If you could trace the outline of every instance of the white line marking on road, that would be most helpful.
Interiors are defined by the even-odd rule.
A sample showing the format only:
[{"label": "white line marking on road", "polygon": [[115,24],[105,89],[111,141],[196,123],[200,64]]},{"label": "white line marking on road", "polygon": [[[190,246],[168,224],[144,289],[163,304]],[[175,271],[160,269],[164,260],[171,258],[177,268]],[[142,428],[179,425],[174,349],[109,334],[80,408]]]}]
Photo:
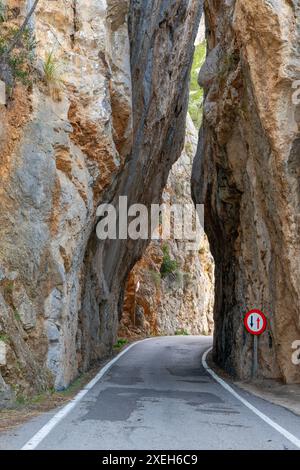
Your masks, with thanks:
[{"label": "white line marking on road", "polygon": [[37,448],[37,447],[53,429],[56,425],[64,419],[71,411],[82,399],[106,373],[118,360],[134,346],[139,343],[143,341],[147,341],[149,338],[133,343],[121,352],[113,359],[104,366],[98,373],[69,403],[58,412],[20,449],[23,450],[33,450]]},{"label": "white line marking on road", "polygon": [[241,396],[229,385],[214,372],[208,365],[206,360],[208,354],[213,348],[209,348],[202,356],[202,364],[205,369],[219,384],[229,392],[238,400],[242,403],[254,413],[273,428],[287,439],[294,445],[300,449],[300,439],[299,439],[288,431],[276,423],[271,419],[260,411],[249,402]]}]

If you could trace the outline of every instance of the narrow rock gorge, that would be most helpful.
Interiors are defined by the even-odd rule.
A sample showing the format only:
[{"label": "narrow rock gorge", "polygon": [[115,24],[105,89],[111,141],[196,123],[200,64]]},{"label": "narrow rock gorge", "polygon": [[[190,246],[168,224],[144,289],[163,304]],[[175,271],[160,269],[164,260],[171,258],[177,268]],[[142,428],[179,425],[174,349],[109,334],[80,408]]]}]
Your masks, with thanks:
[{"label": "narrow rock gorge", "polygon": [[252,337],[245,332],[242,316],[252,308],[260,308],[268,316],[268,332],[259,339],[259,374],[264,377],[279,378],[288,383],[300,382],[300,369],[292,360],[292,344],[300,338],[299,297],[300,293],[299,184],[299,101],[294,99],[299,85],[300,69],[299,41],[300,37],[300,12],[298,1],[232,0],[228,1],[204,1],[205,10],[208,54],[206,61],[200,72],[199,83],[205,88],[204,121],[193,171],[193,200],[205,204],[205,226],[216,265],[214,360],[222,367],[241,378],[247,378],[251,375],[252,352]]},{"label": "narrow rock gorge", "polygon": [[[140,261],[135,265],[128,278],[123,311],[119,332],[121,337],[135,337],[151,335],[172,335],[176,334],[211,335],[213,331],[214,275],[214,264],[209,248],[207,238],[203,232],[200,240],[191,251],[189,240],[162,240],[152,241]],[[180,205],[192,206],[190,183],[193,159],[197,149],[198,133],[192,120],[188,114],[186,129],[185,144],[181,155],[170,171],[167,183],[162,196],[162,203],[169,206]]]},{"label": "narrow rock gorge", "polygon": [[[2,79],[6,84],[7,105],[0,108],[1,132],[1,173],[0,320],[1,398],[9,400],[16,395],[37,393],[54,385],[56,389],[63,389],[81,372],[86,370],[98,359],[110,353],[117,334],[118,320],[122,310],[125,282],[130,271],[146,247],[147,241],[117,240],[98,241],[95,233],[97,208],[100,203],[113,203],[117,208],[119,196],[128,196],[128,204],[159,202],[172,165],[180,155],[184,144],[190,70],[193,57],[193,47],[201,14],[202,2],[185,0],[159,1],[96,1],[40,0],[26,32],[26,43],[19,44],[8,68],[2,68]],[[1,1],[1,40],[4,45],[19,27],[32,5],[31,1]]]},{"label": "narrow rock gorge", "polygon": [[[30,0],[0,0],[0,404],[7,405],[20,396],[28,397],[49,389],[63,390],[79,375],[110,354],[119,335],[134,336],[169,334],[212,334],[214,321],[214,362],[233,375],[246,380],[251,375],[252,339],[245,331],[242,318],[251,307],[263,310],[268,318],[268,330],[259,340],[259,376],[294,383],[300,382],[300,368],[291,361],[293,342],[300,339],[299,295],[300,285],[299,254],[299,157],[300,9],[296,0],[40,0],[12,51],[10,47],[34,2]],[[96,232],[99,204],[111,204],[117,209],[117,222],[122,221],[126,210],[119,207],[120,197],[127,196],[127,206],[191,201],[191,191],[194,202],[205,206],[205,234],[196,251],[187,253],[184,242],[137,240],[121,237],[100,241]],[[192,62],[204,3],[207,55],[199,75],[199,87],[204,88],[204,101],[192,75],[193,101],[190,113],[198,126],[204,115],[199,137],[187,113]]]}]

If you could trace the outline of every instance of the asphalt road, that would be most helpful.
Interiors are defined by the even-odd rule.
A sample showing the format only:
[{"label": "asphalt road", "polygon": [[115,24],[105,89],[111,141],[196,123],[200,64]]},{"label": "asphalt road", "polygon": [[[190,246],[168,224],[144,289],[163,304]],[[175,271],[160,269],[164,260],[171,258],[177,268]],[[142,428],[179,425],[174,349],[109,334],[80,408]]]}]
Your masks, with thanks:
[{"label": "asphalt road", "polygon": [[[211,344],[211,338],[203,337],[177,337],[155,338],[138,343],[128,350],[56,426],[46,432],[45,436],[36,449],[99,449],[110,450],[147,449],[168,450],[179,449],[297,449],[292,442],[263,420],[211,377],[202,365],[202,356]],[[245,399],[254,407],[300,440],[300,418],[283,408],[252,396],[246,392],[235,389],[241,397]],[[0,449],[21,449],[44,426],[56,415],[57,411],[45,414],[8,433],[0,434]]]}]

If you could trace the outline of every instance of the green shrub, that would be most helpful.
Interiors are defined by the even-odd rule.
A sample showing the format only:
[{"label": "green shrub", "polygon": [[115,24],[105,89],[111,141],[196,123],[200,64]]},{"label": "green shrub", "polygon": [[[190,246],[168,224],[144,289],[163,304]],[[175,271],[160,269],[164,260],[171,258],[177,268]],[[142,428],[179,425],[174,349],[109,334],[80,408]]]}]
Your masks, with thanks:
[{"label": "green shrub", "polygon": [[115,344],[113,346],[114,349],[119,349],[128,343],[128,339],[124,338],[119,338]]},{"label": "green shrub", "polygon": [[34,52],[36,44],[31,30],[29,26],[29,21],[37,6],[39,0],[35,0],[31,8],[20,27],[15,27],[10,24],[10,19],[15,18],[19,15],[19,10],[5,6],[3,0],[0,0],[0,21],[1,25],[0,38],[0,79],[5,82],[7,89],[7,98],[12,97],[12,92],[16,81],[21,81],[25,86],[31,85],[32,81]]},{"label": "green shrub", "polygon": [[176,329],[175,334],[177,336],[189,336],[189,333],[184,329],[182,328],[177,330]]},{"label": "green shrub", "polygon": [[169,249],[168,245],[163,245],[162,249],[163,253],[163,259],[162,264],[160,268],[160,273],[162,278],[165,278],[168,274],[176,272],[178,268],[178,264],[176,260],[171,258],[169,253]]},{"label": "green shrub", "polygon": [[9,337],[8,335],[4,333],[0,333],[0,341],[2,341],[6,343],[9,341]]},{"label": "green shrub", "polygon": [[[27,86],[31,84],[31,77],[33,70],[34,51],[36,44],[28,27],[23,32],[16,47],[6,59],[6,63],[9,68],[13,80],[18,80]],[[9,45],[17,33],[18,29],[10,26],[2,29],[0,35],[0,61],[6,52]]]}]

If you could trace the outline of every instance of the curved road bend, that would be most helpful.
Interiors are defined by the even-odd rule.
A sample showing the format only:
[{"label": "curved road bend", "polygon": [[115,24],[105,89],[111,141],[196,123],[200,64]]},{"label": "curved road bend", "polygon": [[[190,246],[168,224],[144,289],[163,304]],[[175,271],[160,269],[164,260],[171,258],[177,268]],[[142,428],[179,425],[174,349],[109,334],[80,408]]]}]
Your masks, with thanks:
[{"label": "curved road bend", "polygon": [[[135,345],[118,360],[107,373],[83,398],[63,420],[57,424],[37,447],[39,449],[119,449],[123,450],[132,449],[201,449],[297,449],[294,444],[257,416],[234,396],[215,381],[202,366],[202,354],[211,346],[211,338],[203,337],[176,337],[155,338],[141,342]],[[271,419],[291,433],[296,439],[300,439],[300,418],[281,407],[277,406],[236,389],[240,395]],[[44,415],[8,433],[0,434],[0,449],[17,448],[23,447],[56,412]]]}]

